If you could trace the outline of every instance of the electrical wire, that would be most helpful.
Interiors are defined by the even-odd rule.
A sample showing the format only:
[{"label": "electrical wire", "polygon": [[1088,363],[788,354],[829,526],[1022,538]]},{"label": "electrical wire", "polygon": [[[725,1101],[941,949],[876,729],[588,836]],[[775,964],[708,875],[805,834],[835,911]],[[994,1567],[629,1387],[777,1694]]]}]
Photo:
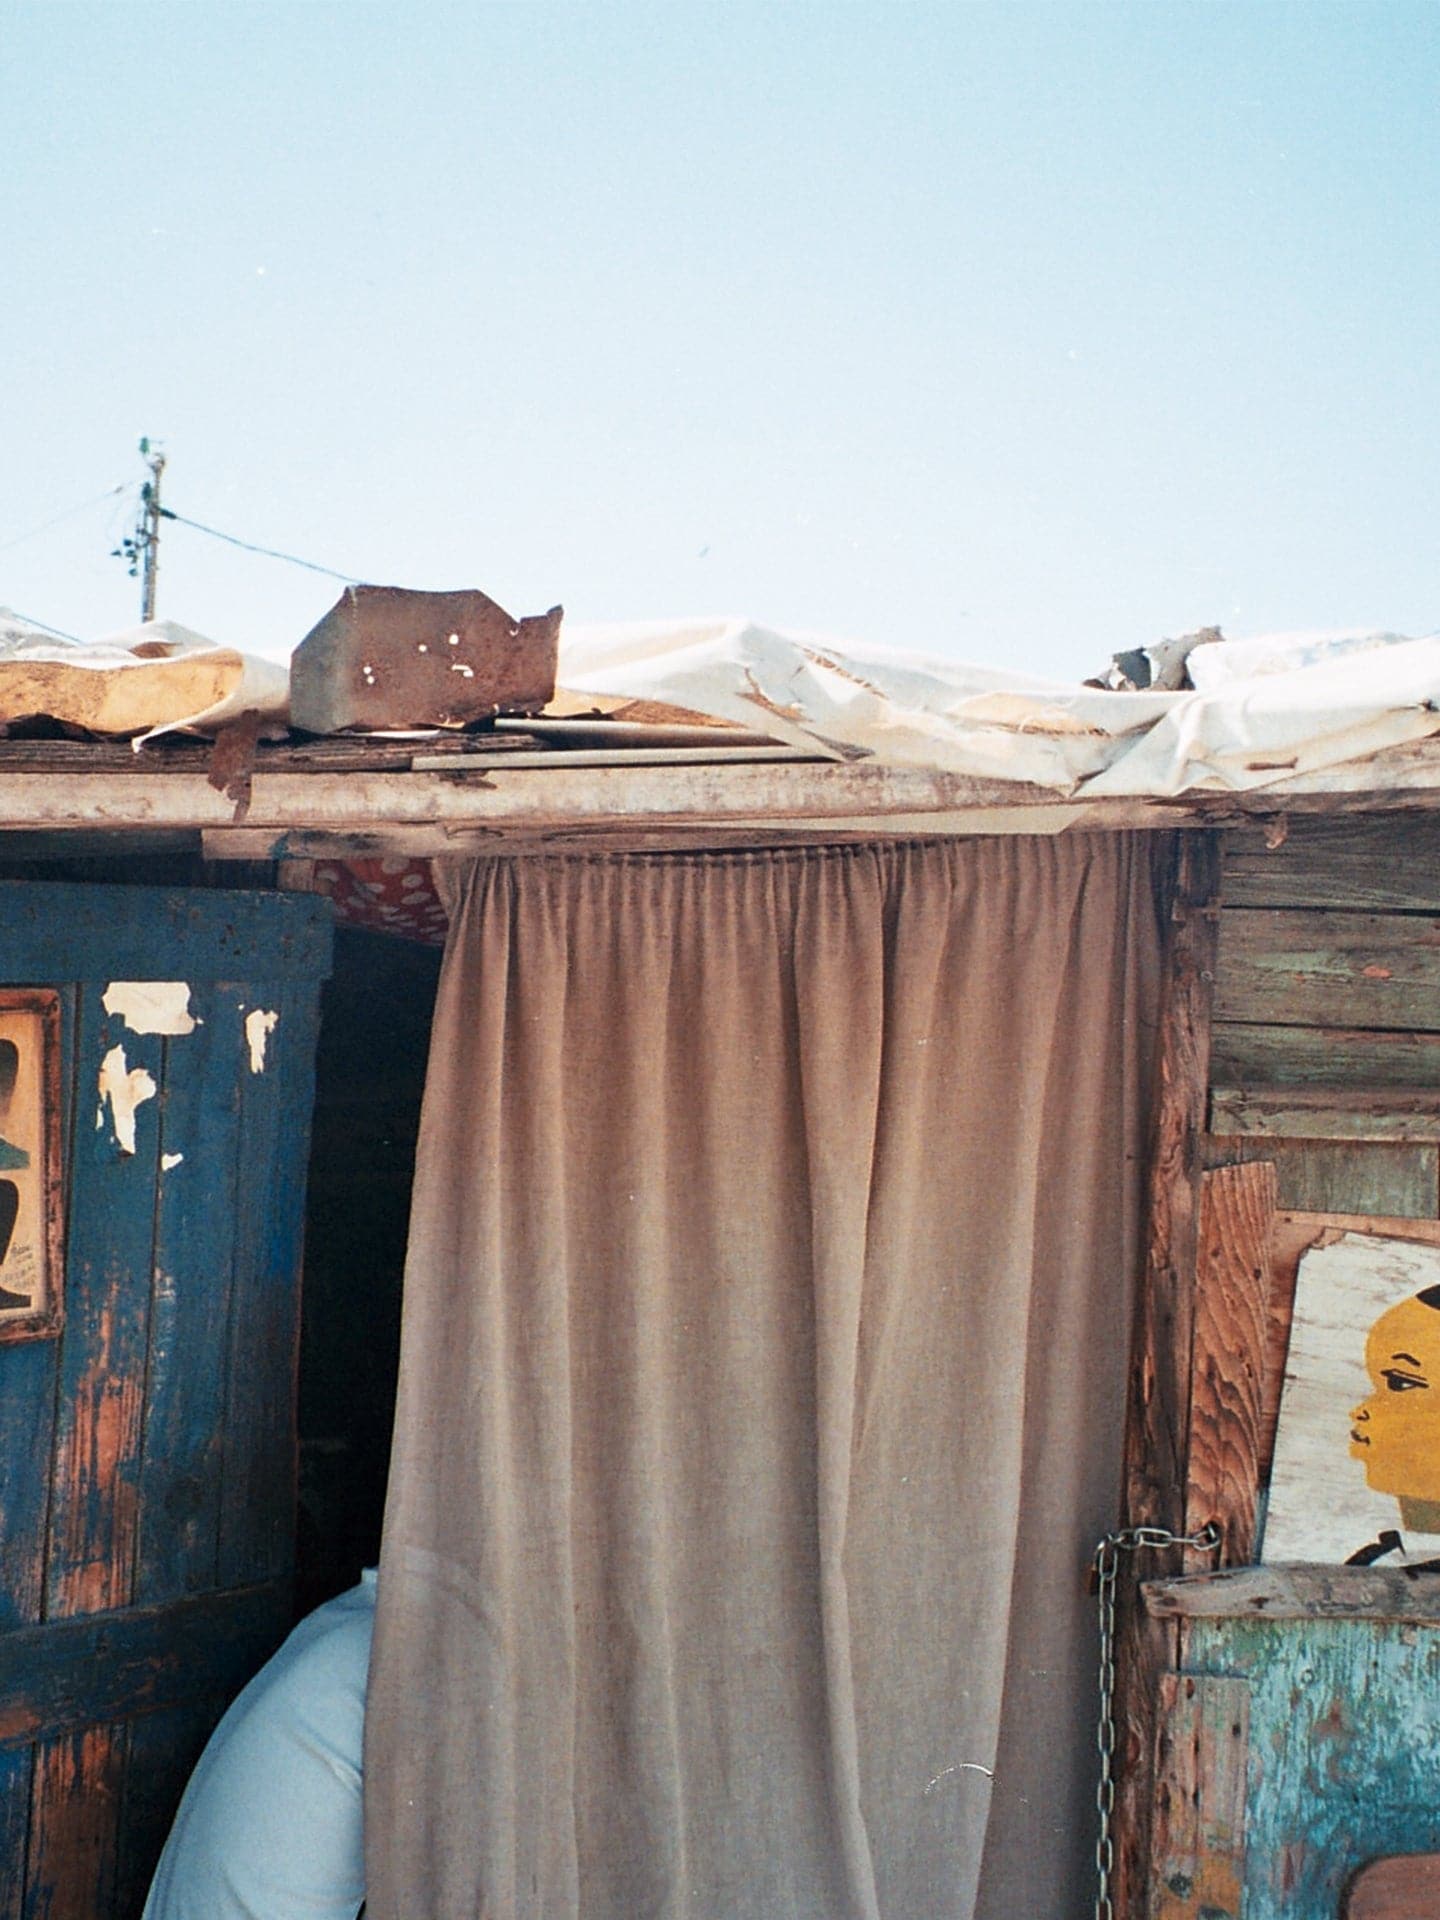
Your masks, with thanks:
[{"label": "electrical wire", "polygon": [[0,543],[0,552],[6,551],[66,520],[126,491],[128,483],[123,482],[108,488],[101,493],[55,514],[43,521]]},{"label": "electrical wire", "polygon": [[24,613],[15,608],[6,606],[0,609],[0,614],[7,614],[52,636],[81,644],[77,636],[56,628],[30,615]]},{"label": "electrical wire", "polygon": [[356,584],[361,577],[353,573],[344,573],[290,554],[249,542],[162,507],[159,512],[159,518],[172,521],[203,533],[243,550],[279,560],[348,584]]}]

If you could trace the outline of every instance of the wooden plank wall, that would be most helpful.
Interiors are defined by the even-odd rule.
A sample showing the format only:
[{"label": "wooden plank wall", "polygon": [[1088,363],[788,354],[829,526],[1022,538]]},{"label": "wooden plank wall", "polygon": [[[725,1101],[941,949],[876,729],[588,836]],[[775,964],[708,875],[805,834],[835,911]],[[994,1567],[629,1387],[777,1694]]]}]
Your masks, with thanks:
[{"label": "wooden plank wall", "polygon": [[[1192,1531],[1211,1519],[1223,1530],[1220,1565],[1241,1566],[1254,1555],[1295,1262],[1286,1256],[1286,1212],[1354,1216],[1403,1228],[1440,1220],[1440,820],[1395,815],[1292,821],[1287,832],[1238,831],[1226,836],[1220,861],[1211,1001],[1183,978],[1204,944],[1195,927],[1206,911],[1201,888],[1182,879],[1170,980],[1169,1045],[1160,1070],[1161,1131],[1151,1218],[1152,1263],[1137,1344],[1136,1393],[1156,1382],[1173,1403],[1130,1423],[1127,1475],[1132,1520],[1151,1518]],[[1121,1720],[1133,1786],[1121,1789],[1123,1887],[1118,1909],[1126,1920],[1238,1912],[1237,1841],[1228,1827],[1221,1847],[1185,1792],[1191,1747],[1206,1731],[1198,1696],[1181,1712],[1175,1679],[1153,1743],[1145,1752],[1145,1663],[1132,1670]],[[1193,1073],[1187,1101],[1165,1070],[1181,1038]],[[1195,1216],[1188,1266],[1174,1271],[1175,1222]],[[1186,1114],[1199,1133],[1191,1153],[1165,1133],[1168,1112],[1172,1131]],[[1277,1730],[1251,1702],[1251,1730],[1269,1741]],[[1178,1668],[1198,1666],[1184,1632],[1175,1647]],[[1234,1768],[1204,1788],[1225,1798]],[[1203,1856],[1226,1884],[1186,1863]],[[1172,1249],[1169,1265],[1153,1257],[1157,1241]],[[1217,1564],[1188,1555],[1187,1572]],[[1208,1089],[1193,1086],[1208,1059]],[[1155,1557],[1134,1571],[1151,1576]]]},{"label": "wooden plank wall", "polygon": [[[65,1324],[58,1338],[7,1345],[0,1372],[0,1920],[133,1920],[174,1805],[209,1726],[288,1625],[298,1247],[318,989],[330,947],[324,912],[271,897],[0,884],[0,978],[63,982],[66,1233]],[[181,1038],[137,1031],[104,1003],[107,979],[183,978],[195,1027]],[[121,1152],[111,1126],[95,1124],[98,1063],[117,1045],[156,1089],[136,1110],[134,1152]],[[244,1026],[248,1009],[280,1012],[260,1071]]]},{"label": "wooden plank wall", "polygon": [[1368,816],[1338,821],[1295,821],[1280,847],[1267,848],[1259,832],[1231,834],[1225,849],[1213,1031],[1208,1166],[1267,1160],[1276,1166],[1280,1208],[1431,1219],[1440,1214],[1440,824],[1426,817]]}]

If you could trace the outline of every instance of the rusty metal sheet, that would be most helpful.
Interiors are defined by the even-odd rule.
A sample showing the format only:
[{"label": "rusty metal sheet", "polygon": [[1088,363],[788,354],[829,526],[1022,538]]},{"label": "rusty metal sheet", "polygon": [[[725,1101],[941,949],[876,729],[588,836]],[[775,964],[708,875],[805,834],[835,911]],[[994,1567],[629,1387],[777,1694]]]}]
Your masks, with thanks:
[{"label": "rusty metal sheet", "polygon": [[374,729],[464,725],[502,713],[533,715],[553,697],[562,608],[517,620],[481,591],[429,592],[378,586],[350,587],[296,648],[291,668],[291,718],[297,728],[323,735],[349,728]]}]

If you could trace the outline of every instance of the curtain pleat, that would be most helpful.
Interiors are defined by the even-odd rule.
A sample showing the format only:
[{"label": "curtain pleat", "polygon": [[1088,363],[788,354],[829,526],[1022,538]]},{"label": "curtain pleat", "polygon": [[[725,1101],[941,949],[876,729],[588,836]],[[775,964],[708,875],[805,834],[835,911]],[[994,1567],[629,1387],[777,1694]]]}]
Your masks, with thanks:
[{"label": "curtain pleat", "polygon": [[1142,836],[1065,836],[752,853],[495,860],[456,870],[415,1179],[397,1415],[366,1733],[367,1863],[373,1920],[1076,1920],[1087,1912],[1093,1639],[1081,1583],[1090,1544],[1114,1519],[1159,954],[1155,842]]}]

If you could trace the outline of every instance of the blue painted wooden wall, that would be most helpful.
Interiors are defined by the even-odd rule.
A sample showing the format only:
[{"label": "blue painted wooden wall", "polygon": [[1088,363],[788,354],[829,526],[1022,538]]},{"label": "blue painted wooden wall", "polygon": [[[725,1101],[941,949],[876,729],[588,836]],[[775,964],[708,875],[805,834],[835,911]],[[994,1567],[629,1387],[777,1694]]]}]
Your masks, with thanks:
[{"label": "blue painted wooden wall", "polygon": [[[329,908],[321,901],[274,895],[18,883],[0,885],[0,984],[55,986],[62,992],[65,1197],[65,1322],[59,1337],[0,1346],[0,1920],[128,1920],[137,1913],[181,1787],[211,1725],[288,1627],[292,1554],[300,1242],[320,984],[330,961]],[[186,980],[196,1030],[171,1037],[136,1033],[101,1004],[110,980]],[[158,1094],[137,1107],[135,1152],[122,1152],[107,1114],[96,1114],[99,1062],[113,1045],[153,1077]],[[256,1009],[278,1015],[260,1068],[254,1064],[244,1024]]]}]

